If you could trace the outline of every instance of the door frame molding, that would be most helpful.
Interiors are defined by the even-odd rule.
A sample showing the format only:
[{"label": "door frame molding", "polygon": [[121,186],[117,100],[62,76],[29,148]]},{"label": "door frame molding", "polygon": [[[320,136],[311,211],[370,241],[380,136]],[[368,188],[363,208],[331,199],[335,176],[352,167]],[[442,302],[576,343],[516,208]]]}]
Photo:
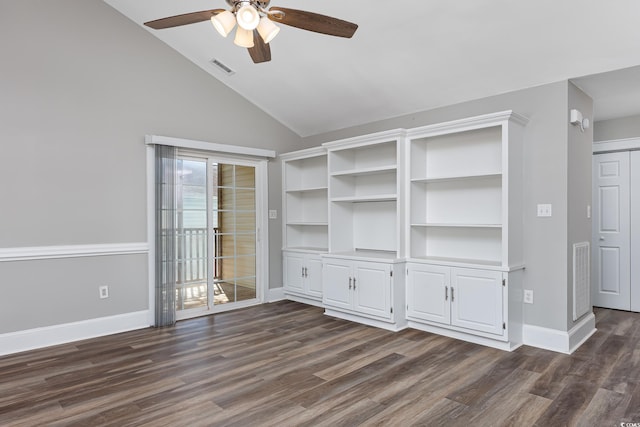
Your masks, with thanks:
[{"label": "door frame molding", "polygon": [[185,139],[152,135],[145,135],[146,152],[147,190],[147,229],[148,253],[148,267],[149,305],[148,316],[149,324],[154,324],[155,312],[155,182],[155,145],[167,145],[189,150],[196,150],[212,156],[240,161],[250,161],[256,164],[256,193],[260,195],[256,201],[257,248],[259,252],[256,256],[257,267],[256,276],[258,285],[256,290],[258,303],[264,303],[266,298],[269,284],[269,272],[268,201],[268,175],[267,166],[269,158],[275,158],[275,151]]},{"label": "door frame molding", "polygon": [[597,154],[609,152],[624,151],[640,150],[640,137],[631,138],[612,140],[607,140],[603,141],[593,142],[592,146],[592,150],[593,154]]}]

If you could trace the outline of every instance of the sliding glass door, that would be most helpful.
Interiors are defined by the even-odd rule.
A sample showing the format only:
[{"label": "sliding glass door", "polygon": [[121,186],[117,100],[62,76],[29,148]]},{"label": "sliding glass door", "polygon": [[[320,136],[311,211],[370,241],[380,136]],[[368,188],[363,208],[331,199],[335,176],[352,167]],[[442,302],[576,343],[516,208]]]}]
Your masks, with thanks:
[{"label": "sliding glass door", "polygon": [[256,299],[256,210],[255,167],[223,163],[212,163],[211,168],[214,185],[214,195],[212,200],[213,263],[214,305],[225,304]]},{"label": "sliding glass door", "polygon": [[259,303],[258,280],[259,251],[258,238],[258,193],[256,183],[256,165],[249,161],[180,155],[178,162],[178,189],[177,194],[178,218],[177,255],[178,253],[176,295],[178,320],[253,304]]}]

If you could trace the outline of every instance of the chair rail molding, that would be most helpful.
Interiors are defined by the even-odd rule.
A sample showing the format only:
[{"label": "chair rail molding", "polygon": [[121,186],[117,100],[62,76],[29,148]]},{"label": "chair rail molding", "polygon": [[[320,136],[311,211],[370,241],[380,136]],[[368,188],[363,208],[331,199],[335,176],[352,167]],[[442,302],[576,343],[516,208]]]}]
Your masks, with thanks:
[{"label": "chair rail molding", "polygon": [[147,254],[149,251],[149,246],[147,242],[137,242],[133,243],[120,243],[98,244],[74,245],[45,246],[27,247],[0,248],[0,262],[69,258],[88,257],[118,255],[141,254]]}]

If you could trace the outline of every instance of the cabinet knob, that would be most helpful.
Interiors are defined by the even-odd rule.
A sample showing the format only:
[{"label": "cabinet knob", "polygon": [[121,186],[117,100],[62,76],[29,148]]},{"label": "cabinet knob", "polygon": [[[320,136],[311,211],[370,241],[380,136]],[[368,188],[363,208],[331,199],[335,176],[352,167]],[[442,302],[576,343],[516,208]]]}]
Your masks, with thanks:
[{"label": "cabinet knob", "polygon": [[448,287],[445,286],[445,301],[449,300],[448,299]]},{"label": "cabinet knob", "polygon": [[355,291],[356,287],[356,278],[353,278],[353,288]]},{"label": "cabinet knob", "polygon": [[352,280],[353,280],[350,276],[349,281],[349,290],[353,289],[352,288]]},{"label": "cabinet knob", "polygon": [[451,287],[451,300],[453,303],[454,299],[454,289],[455,288]]}]

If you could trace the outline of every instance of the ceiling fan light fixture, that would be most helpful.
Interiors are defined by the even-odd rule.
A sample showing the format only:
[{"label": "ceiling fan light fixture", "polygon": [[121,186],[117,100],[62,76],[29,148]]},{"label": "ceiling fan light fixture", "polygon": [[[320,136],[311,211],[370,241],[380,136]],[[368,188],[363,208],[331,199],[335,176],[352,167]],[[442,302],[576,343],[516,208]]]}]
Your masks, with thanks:
[{"label": "ceiling fan light fixture", "polygon": [[256,8],[247,2],[237,10],[236,15],[236,19],[239,26],[246,30],[254,30],[258,25],[260,20],[260,16]]},{"label": "ceiling fan light fixture", "polygon": [[223,37],[227,37],[230,32],[232,31],[236,24],[236,19],[234,15],[229,11],[225,11],[214,16],[210,19],[214,27]]},{"label": "ceiling fan light fixture", "polygon": [[275,38],[275,36],[280,32],[280,28],[276,25],[266,16],[261,18],[259,23],[257,27],[257,30],[265,43],[268,43]]},{"label": "ceiling fan light fixture", "polygon": [[239,26],[236,31],[234,42],[237,46],[248,48],[254,47],[253,34],[253,30],[247,30]]}]

